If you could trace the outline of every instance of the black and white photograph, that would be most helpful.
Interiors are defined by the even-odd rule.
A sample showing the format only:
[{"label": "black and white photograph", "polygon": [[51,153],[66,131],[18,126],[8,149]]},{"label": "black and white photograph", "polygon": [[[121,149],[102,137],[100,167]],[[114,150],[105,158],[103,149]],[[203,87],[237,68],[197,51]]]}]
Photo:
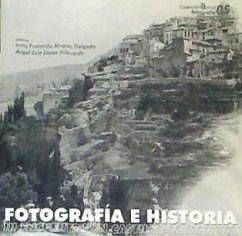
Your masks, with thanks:
[{"label": "black and white photograph", "polygon": [[2,0],[0,16],[0,179],[0,236],[154,236],[242,236],[242,231],[242,20],[242,0],[171,0]]}]

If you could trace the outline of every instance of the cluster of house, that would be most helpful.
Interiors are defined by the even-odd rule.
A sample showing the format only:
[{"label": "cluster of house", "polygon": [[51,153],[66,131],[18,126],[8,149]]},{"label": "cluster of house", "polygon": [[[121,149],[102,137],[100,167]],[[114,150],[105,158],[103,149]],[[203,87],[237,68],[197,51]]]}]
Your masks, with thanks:
[{"label": "cluster of house", "polygon": [[135,64],[139,65],[144,64],[148,65],[151,70],[158,71],[169,76],[185,75],[186,76],[197,77],[218,75],[218,73],[222,73],[222,68],[225,63],[229,63],[236,59],[237,64],[241,64],[242,38],[242,34],[236,30],[236,21],[234,17],[227,15],[215,15],[213,16],[176,17],[168,20],[164,23],[160,24],[153,24],[144,30],[143,34],[137,35],[129,35],[125,37],[119,47],[119,57],[126,64]]}]

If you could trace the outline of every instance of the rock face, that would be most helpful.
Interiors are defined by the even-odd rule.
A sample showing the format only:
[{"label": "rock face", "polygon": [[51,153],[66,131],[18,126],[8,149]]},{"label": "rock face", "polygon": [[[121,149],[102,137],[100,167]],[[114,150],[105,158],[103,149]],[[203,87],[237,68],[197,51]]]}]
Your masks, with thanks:
[{"label": "rock face", "polygon": [[58,122],[60,126],[71,127],[73,122],[72,120],[72,116],[69,114],[67,113],[63,115],[59,118]]},{"label": "rock face", "polygon": [[[154,113],[164,114],[169,113],[182,106],[183,110],[207,113],[224,114],[234,110],[234,106],[233,106],[235,98],[241,99],[241,94],[235,89],[229,87],[226,81],[222,81],[190,79],[186,80],[178,79],[163,79],[159,80],[155,79],[146,79],[136,82],[131,82],[128,89],[124,91],[118,96],[116,96],[117,106],[127,105],[131,108],[136,108],[137,100],[139,101],[139,110],[145,109],[144,112],[146,112],[148,108]],[[129,103],[124,103],[124,97],[129,97]]]},{"label": "rock face", "polygon": [[[111,208],[118,206],[125,210],[132,208],[139,208],[143,210],[157,206],[165,208],[172,207],[179,199],[179,192],[181,188],[189,188],[196,180],[204,169],[217,165],[222,162],[228,161],[228,155],[223,155],[217,150],[223,150],[219,137],[215,137],[216,120],[222,115],[234,111],[237,102],[236,110],[240,108],[240,89],[230,88],[225,81],[218,81],[167,79],[147,79],[132,81],[123,81],[129,86],[112,88],[115,78],[104,74],[98,76],[87,101],[75,105],[70,112],[75,127],[71,129],[65,128],[60,129],[62,139],[60,145],[62,163],[69,175],[62,190],[64,194],[69,191],[71,186],[75,184],[80,192],[84,192],[83,198],[84,204],[94,207],[111,203]],[[107,93],[100,93],[103,83]],[[115,192],[120,192],[119,198]],[[227,153],[225,149],[223,153]]]}]

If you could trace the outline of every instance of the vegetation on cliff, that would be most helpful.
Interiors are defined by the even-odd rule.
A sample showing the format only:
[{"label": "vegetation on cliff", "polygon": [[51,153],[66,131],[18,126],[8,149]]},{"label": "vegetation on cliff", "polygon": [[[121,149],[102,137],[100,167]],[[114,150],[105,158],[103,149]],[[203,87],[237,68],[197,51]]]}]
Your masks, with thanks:
[{"label": "vegetation on cliff", "polygon": [[64,177],[64,172],[60,165],[60,156],[59,147],[60,135],[54,130],[52,130],[43,123],[37,120],[33,117],[27,117],[24,108],[24,94],[22,94],[20,98],[16,98],[13,106],[9,106],[2,119],[0,119],[0,187],[0,209],[2,210],[6,207],[18,207],[30,203],[34,203],[40,206],[44,206],[48,205],[47,197],[51,197],[54,203],[57,203],[59,199],[59,189]]}]

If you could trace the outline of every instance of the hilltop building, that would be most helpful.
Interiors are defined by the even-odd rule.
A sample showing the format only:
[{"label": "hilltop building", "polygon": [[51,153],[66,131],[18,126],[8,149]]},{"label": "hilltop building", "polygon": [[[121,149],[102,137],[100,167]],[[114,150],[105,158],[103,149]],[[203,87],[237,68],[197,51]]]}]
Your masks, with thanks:
[{"label": "hilltop building", "polygon": [[238,33],[236,30],[236,21],[231,15],[215,15],[213,16],[179,17],[175,17],[168,20],[162,24],[153,24],[144,30],[144,40],[148,49],[150,49],[145,54],[152,76],[158,73],[164,76],[173,76],[177,77],[177,74],[186,76],[199,77],[204,77],[209,76],[210,72],[214,75],[214,71],[220,70],[222,74],[223,63],[232,63],[233,59],[240,53],[241,55],[242,43],[242,33]]},{"label": "hilltop building", "polygon": [[140,34],[142,35],[128,35],[124,38],[119,47],[119,58],[126,64],[135,64],[136,62],[136,58],[142,56],[144,56],[144,35]]}]

